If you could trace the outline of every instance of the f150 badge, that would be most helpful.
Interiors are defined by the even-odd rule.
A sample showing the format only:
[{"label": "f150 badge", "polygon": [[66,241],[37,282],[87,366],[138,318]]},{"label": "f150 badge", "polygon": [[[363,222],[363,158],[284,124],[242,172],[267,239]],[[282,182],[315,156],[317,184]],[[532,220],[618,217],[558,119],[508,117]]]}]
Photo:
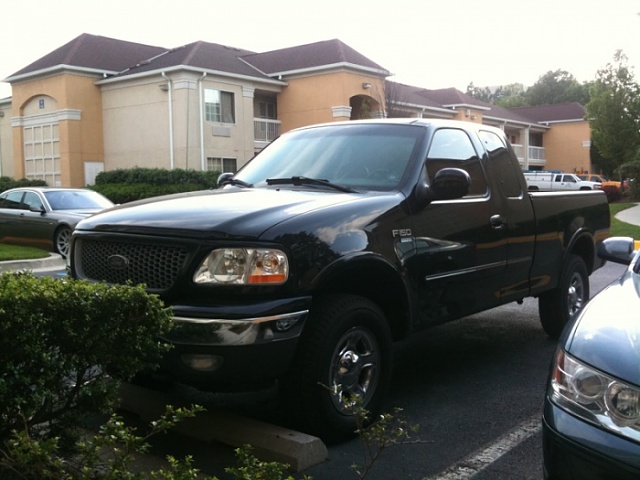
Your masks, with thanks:
[{"label": "f150 badge", "polygon": [[392,235],[394,238],[399,237],[411,237],[412,233],[411,229],[396,229],[392,230]]}]

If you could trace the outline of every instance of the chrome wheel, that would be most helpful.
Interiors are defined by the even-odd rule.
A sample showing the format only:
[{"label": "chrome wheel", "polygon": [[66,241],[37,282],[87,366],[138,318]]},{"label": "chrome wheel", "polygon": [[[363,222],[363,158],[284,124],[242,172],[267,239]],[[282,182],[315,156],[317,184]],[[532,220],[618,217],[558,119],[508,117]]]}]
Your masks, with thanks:
[{"label": "chrome wheel", "polygon": [[586,300],[585,297],[585,285],[582,276],[578,272],[574,272],[570,280],[570,281],[567,293],[567,304],[569,317],[573,317],[583,306]]},{"label": "chrome wheel", "polygon": [[381,358],[378,344],[374,334],[369,329],[362,327],[353,327],[341,337],[334,352],[330,372],[330,383],[333,395],[332,400],[335,408],[339,411],[346,414],[352,413],[352,408],[359,397],[362,405],[366,405],[376,390],[379,374],[379,366]]},{"label": "chrome wheel", "polygon": [[61,256],[66,257],[69,252],[72,233],[71,229],[67,227],[62,227],[57,230],[54,241],[55,251],[61,255]]}]

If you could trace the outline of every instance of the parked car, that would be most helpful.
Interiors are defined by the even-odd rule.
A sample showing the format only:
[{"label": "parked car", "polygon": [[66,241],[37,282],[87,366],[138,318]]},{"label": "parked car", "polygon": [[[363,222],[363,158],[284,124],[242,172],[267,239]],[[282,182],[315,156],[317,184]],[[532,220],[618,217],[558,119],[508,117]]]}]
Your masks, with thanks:
[{"label": "parked car", "polygon": [[619,181],[610,180],[608,177],[598,174],[580,174],[576,176],[578,176],[581,180],[586,181],[601,183],[602,187],[613,186],[618,188],[622,188],[622,183]]},{"label": "parked car", "polygon": [[640,320],[637,313],[640,308],[640,253],[637,249],[639,245],[630,238],[613,237],[604,241],[599,248],[599,256],[606,260],[629,265],[624,274],[591,300],[567,327],[563,333],[552,367],[544,404],[543,423],[543,449],[545,478],[551,480],[640,479]]},{"label": "parked car", "polygon": [[68,253],[72,231],[80,220],[95,213],[114,206],[112,202],[97,192],[87,189],[36,187],[26,187],[7,190],[0,195],[0,242],[23,245],[28,245],[55,251],[65,257]]},{"label": "parked car", "polygon": [[538,171],[534,172],[525,172],[524,175],[530,191],[569,191],[592,190],[601,189],[601,183],[581,180],[576,174],[560,173],[545,171]]}]

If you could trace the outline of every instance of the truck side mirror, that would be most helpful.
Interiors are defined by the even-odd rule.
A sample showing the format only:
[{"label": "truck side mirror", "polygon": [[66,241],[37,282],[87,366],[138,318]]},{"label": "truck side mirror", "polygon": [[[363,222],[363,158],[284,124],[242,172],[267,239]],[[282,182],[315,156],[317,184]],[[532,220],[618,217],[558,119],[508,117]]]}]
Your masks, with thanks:
[{"label": "truck side mirror", "polygon": [[420,180],[414,189],[414,193],[412,205],[416,211],[420,210],[433,201],[461,198],[468,194],[471,182],[470,176],[465,170],[457,168],[443,168],[436,173],[430,185],[427,180],[427,173],[426,168],[423,168]]},{"label": "truck side mirror", "polygon": [[470,177],[467,171],[459,168],[443,168],[436,173],[430,186],[429,191],[433,200],[445,200],[465,197],[469,192],[471,181]]}]

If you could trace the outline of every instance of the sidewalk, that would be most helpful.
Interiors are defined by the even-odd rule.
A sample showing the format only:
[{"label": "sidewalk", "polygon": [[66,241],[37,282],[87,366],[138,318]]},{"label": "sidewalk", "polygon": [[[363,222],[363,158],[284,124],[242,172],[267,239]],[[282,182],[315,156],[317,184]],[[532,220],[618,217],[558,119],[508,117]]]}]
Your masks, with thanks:
[{"label": "sidewalk", "polygon": [[5,261],[0,261],[0,272],[11,271],[26,271],[41,272],[61,270],[65,270],[65,259],[57,253],[50,253],[49,257],[40,259]]},{"label": "sidewalk", "polygon": [[616,214],[615,217],[619,220],[623,222],[631,224],[640,226],[640,204],[636,204],[635,206],[624,210]]}]

